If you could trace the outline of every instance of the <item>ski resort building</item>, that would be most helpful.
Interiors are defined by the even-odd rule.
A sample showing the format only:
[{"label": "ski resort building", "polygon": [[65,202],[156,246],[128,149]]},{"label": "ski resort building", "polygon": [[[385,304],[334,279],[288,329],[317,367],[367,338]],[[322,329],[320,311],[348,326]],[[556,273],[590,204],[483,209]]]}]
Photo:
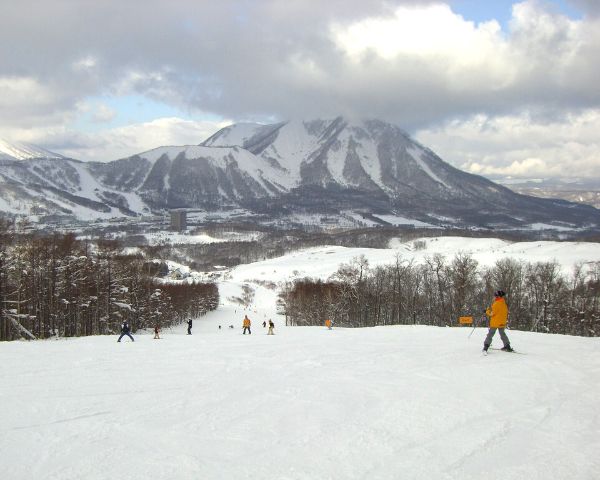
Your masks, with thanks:
[{"label": "ski resort building", "polygon": [[170,223],[171,230],[182,231],[186,230],[187,226],[187,212],[184,210],[170,210],[171,220],[171,225]]}]

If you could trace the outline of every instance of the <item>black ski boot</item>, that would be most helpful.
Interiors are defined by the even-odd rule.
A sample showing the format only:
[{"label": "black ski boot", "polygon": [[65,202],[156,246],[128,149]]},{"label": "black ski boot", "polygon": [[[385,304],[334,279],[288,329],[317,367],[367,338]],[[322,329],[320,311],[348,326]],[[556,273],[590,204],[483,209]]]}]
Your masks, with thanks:
[{"label": "black ski boot", "polygon": [[510,345],[507,345],[501,348],[502,351],[510,352],[514,352],[514,351]]}]

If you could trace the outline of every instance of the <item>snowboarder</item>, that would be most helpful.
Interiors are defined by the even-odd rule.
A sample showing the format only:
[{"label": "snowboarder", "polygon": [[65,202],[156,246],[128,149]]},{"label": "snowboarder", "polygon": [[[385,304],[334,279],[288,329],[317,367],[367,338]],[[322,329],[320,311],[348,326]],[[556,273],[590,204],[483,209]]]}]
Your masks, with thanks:
[{"label": "snowboarder", "polygon": [[330,319],[326,319],[325,322],[325,326],[330,330],[332,329],[333,323]]},{"label": "snowboarder", "polygon": [[250,331],[251,323],[251,322],[247,315],[245,315],[243,322],[243,333],[245,336],[247,330],[250,335],[251,333],[251,329]]},{"label": "snowboarder", "polygon": [[274,330],[274,324],[270,318],[269,320],[269,327],[267,335],[274,335],[273,328]]},{"label": "snowboarder", "polygon": [[498,330],[504,346],[501,350],[511,352],[514,350],[510,347],[510,342],[505,332],[508,315],[508,308],[505,301],[505,292],[501,290],[497,290],[494,294],[495,299],[490,307],[486,309],[485,313],[489,318],[489,330],[484,343],[483,351],[486,355],[492,341],[497,329]]},{"label": "snowboarder", "polygon": [[130,332],[130,327],[127,321],[122,322],[121,330],[121,334],[117,342],[121,342],[121,340],[126,334],[133,342],[134,340]]},{"label": "snowboarder", "polygon": [[193,334],[191,333],[192,327],[192,319],[189,319],[187,323],[188,324],[187,333],[189,335]]},{"label": "snowboarder", "polygon": [[160,330],[158,325],[156,325],[154,329],[154,339],[160,339],[159,332]]}]

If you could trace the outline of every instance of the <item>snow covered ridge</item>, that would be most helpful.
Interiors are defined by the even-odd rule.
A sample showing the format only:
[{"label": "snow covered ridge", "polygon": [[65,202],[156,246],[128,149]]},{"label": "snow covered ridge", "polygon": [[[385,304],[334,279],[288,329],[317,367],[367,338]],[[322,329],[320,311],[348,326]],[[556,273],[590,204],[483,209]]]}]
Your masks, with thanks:
[{"label": "snow covered ridge", "polygon": [[34,145],[19,143],[10,143],[0,138],[0,160],[23,160],[37,158],[66,158],[63,156]]},{"label": "snow covered ridge", "polygon": [[[41,214],[57,213],[89,218],[134,215],[180,207],[215,210],[235,208],[277,219],[280,215],[325,213],[342,215],[344,211],[360,212],[370,218],[376,215],[375,225],[387,225],[390,218],[405,218],[418,225],[499,228],[525,228],[533,223],[568,229],[600,229],[600,210],[572,203],[523,196],[481,177],[463,172],[447,164],[433,152],[412,139],[397,126],[377,120],[351,121],[342,117],[325,120],[292,121],[270,125],[242,124],[226,127],[199,145],[161,147],[108,163],[53,162],[26,161],[18,167],[7,162],[0,165],[0,182],[6,181],[0,194],[0,208],[22,214],[36,214],[30,210],[34,204]],[[40,168],[50,175],[39,175]]]}]

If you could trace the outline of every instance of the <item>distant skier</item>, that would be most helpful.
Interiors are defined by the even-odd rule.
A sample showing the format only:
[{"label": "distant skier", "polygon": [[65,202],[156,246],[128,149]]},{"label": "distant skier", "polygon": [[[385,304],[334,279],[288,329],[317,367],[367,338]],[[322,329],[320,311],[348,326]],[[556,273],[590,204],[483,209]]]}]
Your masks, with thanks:
[{"label": "distant skier", "polygon": [[273,332],[274,326],[274,324],[270,318],[269,321],[269,326],[267,335],[274,335],[274,330]]},{"label": "distant skier", "polygon": [[245,336],[247,330],[250,335],[251,333],[251,328],[250,330],[251,324],[251,322],[247,315],[245,315],[243,322],[243,333]]},{"label": "distant skier", "polygon": [[158,324],[157,324],[154,329],[154,334],[155,332],[154,339],[160,339],[159,332],[160,330]]},{"label": "distant skier", "polygon": [[326,319],[325,322],[325,326],[330,330],[332,329],[333,323],[330,319]]},{"label": "distant skier", "polygon": [[484,343],[483,351],[486,355],[492,341],[497,329],[498,330],[504,346],[501,350],[509,352],[513,351],[510,345],[510,342],[505,332],[508,315],[508,308],[505,301],[505,292],[501,290],[497,290],[494,294],[495,298],[492,304],[485,312],[489,319],[489,330]]},{"label": "distant skier", "polygon": [[187,333],[189,335],[193,334],[192,333],[191,331],[192,329],[192,319],[189,319],[187,323],[188,324]]},{"label": "distant skier", "polygon": [[130,332],[131,330],[129,325],[127,321],[124,321],[121,326],[121,334],[117,342],[121,342],[121,340],[126,334],[133,342],[134,340]]},{"label": "distant skier", "polygon": [[262,321],[264,322],[262,324],[264,329],[266,326],[266,321]]}]

